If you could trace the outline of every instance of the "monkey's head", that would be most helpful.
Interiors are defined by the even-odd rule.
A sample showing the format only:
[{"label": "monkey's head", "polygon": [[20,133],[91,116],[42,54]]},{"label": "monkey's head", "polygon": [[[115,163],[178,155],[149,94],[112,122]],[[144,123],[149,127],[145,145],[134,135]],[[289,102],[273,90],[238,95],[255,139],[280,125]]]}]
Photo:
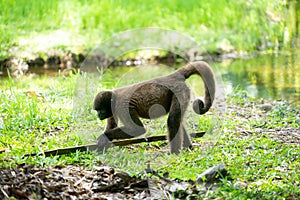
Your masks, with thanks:
[{"label": "monkey's head", "polygon": [[98,118],[101,120],[103,120],[112,116],[113,115],[112,112],[112,96],[113,92],[111,91],[105,91],[97,94],[94,100],[94,102],[93,109],[97,111]]}]

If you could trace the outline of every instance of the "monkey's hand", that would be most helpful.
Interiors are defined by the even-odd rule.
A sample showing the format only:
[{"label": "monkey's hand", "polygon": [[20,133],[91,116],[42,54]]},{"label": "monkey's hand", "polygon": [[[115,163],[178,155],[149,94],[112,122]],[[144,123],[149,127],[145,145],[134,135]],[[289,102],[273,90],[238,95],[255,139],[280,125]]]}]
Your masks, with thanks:
[{"label": "monkey's hand", "polygon": [[97,139],[98,151],[101,152],[102,152],[109,148],[113,146],[113,144],[105,134],[101,134]]}]

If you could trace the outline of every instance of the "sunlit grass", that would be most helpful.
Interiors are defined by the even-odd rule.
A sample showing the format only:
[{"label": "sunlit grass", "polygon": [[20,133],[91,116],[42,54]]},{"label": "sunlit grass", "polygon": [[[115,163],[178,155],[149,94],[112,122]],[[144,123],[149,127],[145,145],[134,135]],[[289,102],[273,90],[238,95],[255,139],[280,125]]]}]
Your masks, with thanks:
[{"label": "sunlit grass", "polygon": [[152,0],[144,1],[140,0],[132,1],[123,1],[119,0],[113,1],[98,1],[94,0],[90,1],[75,1],[67,0],[63,1],[51,0],[43,2],[31,0],[30,1],[20,0],[0,0],[1,11],[0,16],[0,31],[1,57],[9,56],[8,48],[14,45],[21,44],[27,51],[35,53],[43,48],[51,48],[81,50],[85,48],[93,48],[98,44],[110,38],[115,34],[130,29],[149,27],[159,27],[178,31],[180,33],[194,37],[199,44],[207,50],[214,51],[222,40],[226,38],[238,50],[253,50],[260,46],[265,46],[269,44],[276,45],[284,40],[283,36],[286,24],[285,17],[286,10],[285,5],[282,1],[225,1],[216,0],[210,1],[200,1],[196,0],[188,1],[179,0],[173,1],[168,0],[156,1]]},{"label": "sunlit grass", "polygon": [[[45,148],[54,148],[60,146],[70,146],[69,139],[75,136],[69,136],[67,133],[72,125],[72,118],[71,114],[72,108],[72,103],[73,77],[48,78],[44,77],[32,78],[25,77],[21,79],[7,79],[1,80],[1,97],[0,110],[2,122],[0,133],[0,149],[8,148],[11,152],[14,155],[28,151],[40,151]],[[75,139],[71,144],[76,144],[81,140]]]}]

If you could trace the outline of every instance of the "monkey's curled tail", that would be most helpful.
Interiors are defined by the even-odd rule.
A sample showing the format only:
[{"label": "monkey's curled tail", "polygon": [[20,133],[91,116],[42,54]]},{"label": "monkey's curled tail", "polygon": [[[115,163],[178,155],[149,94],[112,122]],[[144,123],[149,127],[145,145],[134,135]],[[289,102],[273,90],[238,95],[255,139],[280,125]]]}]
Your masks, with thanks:
[{"label": "monkey's curled tail", "polygon": [[196,99],[193,103],[193,110],[198,114],[203,114],[207,112],[209,110],[213,103],[215,97],[216,83],[215,79],[214,74],[211,68],[206,62],[201,61],[197,62],[192,62],[177,71],[180,73],[187,79],[192,75],[195,74],[199,75],[202,79],[204,81],[205,91],[204,104],[202,100],[198,99]]}]

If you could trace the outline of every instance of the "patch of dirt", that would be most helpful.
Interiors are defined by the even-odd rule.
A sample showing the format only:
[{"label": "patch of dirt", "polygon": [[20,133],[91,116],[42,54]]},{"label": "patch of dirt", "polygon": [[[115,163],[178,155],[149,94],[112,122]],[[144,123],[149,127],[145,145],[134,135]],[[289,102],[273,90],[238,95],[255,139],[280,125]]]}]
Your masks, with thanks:
[{"label": "patch of dirt", "polygon": [[[227,113],[236,120],[240,121],[240,125],[236,125],[237,132],[239,133],[240,137],[249,136],[255,133],[265,135],[284,144],[291,144],[300,145],[300,127],[292,127],[288,124],[293,121],[298,120],[298,125],[300,121],[300,111],[293,107],[288,103],[283,101],[279,101],[263,100],[263,102],[256,101],[254,102],[250,102],[246,105],[242,106],[232,104],[227,107]],[[267,116],[272,112],[285,112],[285,109],[292,109],[287,112],[294,112],[296,117],[295,119],[291,118],[289,121],[287,120],[285,125],[278,125],[279,121],[272,121],[273,116]],[[282,109],[277,111],[276,109]],[[282,114],[284,118],[285,114]],[[255,121],[258,124],[254,124]]]},{"label": "patch of dirt", "polygon": [[26,165],[24,166],[20,166],[14,169],[2,169],[0,172],[0,199],[8,199],[12,197],[19,199],[99,199],[103,200],[108,199],[145,199],[149,197],[148,184],[148,180],[130,176],[125,172],[115,172],[113,168],[105,167],[99,167],[93,170],[88,170],[77,166],[55,167],[42,168],[31,165]]},{"label": "patch of dirt", "polygon": [[[2,169],[0,172],[0,199],[10,199],[14,198],[19,199],[83,199],[101,200],[122,199],[140,200],[143,199],[168,199],[171,197],[182,199],[186,199],[188,196],[205,192],[207,188],[198,188],[194,181],[182,181],[174,179],[170,179],[165,176],[161,176],[155,171],[151,169],[146,169],[145,172],[147,174],[146,178],[131,176],[127,173],[122,171],[116,172],[112,167],[98,167],[91,170],[76,166],[52,167],[43,168],[32,165],[21,165],[13,169]],[[219,179],[210,184],[210,186],[218,183]]]}]

